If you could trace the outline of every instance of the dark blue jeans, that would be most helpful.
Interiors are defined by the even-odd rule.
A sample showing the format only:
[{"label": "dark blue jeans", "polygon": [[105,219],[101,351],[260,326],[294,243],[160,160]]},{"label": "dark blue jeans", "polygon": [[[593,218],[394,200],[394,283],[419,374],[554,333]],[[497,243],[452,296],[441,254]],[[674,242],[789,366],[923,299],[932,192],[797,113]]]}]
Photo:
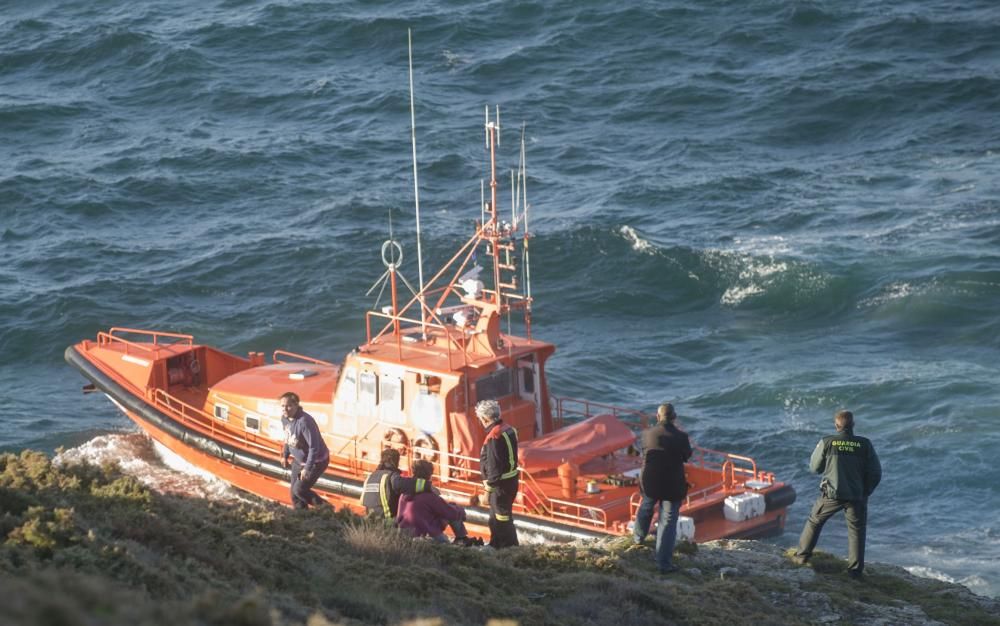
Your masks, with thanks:
[{"label": "dark blue jeans", "polygon": [[672,566],[672,556],[675,545],[677,524],[681,502],[659,501],[644,495],[637,511],[634,526],[634,539],[636,543],[641,543],[648,533],[656,505],[660,504],[657,530],[655,551],[658,568],[662,571],[669,570]]},{"label": "dark blue jeans", "polygon": [[304,509],[311,505],[320,504],[321,498],[312,489],[329,464],[328,460],[324,463],[315,464],[300,478],[301,465],[298,461],[293,459],[291,470],[290,491],[293,506],[297,509]]}]

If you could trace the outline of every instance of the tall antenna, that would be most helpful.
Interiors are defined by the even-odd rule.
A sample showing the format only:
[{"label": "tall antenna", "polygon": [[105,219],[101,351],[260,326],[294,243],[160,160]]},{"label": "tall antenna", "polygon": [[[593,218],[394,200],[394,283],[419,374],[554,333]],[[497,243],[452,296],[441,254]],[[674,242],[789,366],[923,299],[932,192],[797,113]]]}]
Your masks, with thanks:
[{"label": "tall antenna", "polygon": [[[520,159],[519,166],[521,182],[521,188],[520,199],[523,204],[524,226],[524,244],[523,248],[524,256],[524,266],[526,275],[525,284],[525,291],[527,312],[530,319],[531,302],[530,258],[529,247],[530,232],[529,231],[529,207],[527,195],[526,172],[525,126],[522,125]],[[530,324],[528,332],[530,340]]]},{"label": "tall antenna", "polygon": [[416,146],[414,92],[413,82],[412,47],[412,30],[408,28],[409,76],[410,107],[411,113],[411,137],[414,181],[414,191],[416,224],[419,298],[421,309],[420,315],[422,326],[422,332],[427,333],[423,323],[425,318],[424,311],[424,283],[422,267],[422,256],[418,175]]}]

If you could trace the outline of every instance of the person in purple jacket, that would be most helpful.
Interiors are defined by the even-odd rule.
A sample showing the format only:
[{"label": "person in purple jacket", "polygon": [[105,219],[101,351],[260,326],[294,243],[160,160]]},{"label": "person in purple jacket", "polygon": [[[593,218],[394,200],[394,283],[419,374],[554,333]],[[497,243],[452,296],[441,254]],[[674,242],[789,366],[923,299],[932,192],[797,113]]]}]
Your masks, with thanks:
[{"label": "person in purple jacket", "polygon": [[282,410],[282,425],[286,436],[281,456],[282,468],[289,468],[289,456],[292,457],[291,467],[290,490],[292,505],[297,509],[305,509],[312,505],[322,504],[323,500],[312,489],[329,464],[330,458],[329,450],[322,437],[314,418],[301,409],[299,396],[293,392],[285,392],[279,399]]},{"label": "person in purple jacket", "polygon": [[[415,537],[429,536],[433,540],[440,543],[447,543],[448,539],[443,532],[444,526],[451,526],[455,536],[453,543],[461,545],[473,545],[474,541],[470,539],[464,526],[465,512],[463,508],[447,502],[432,489],[414,495],[405,493],[400,496],[396,522],[399,528],[404,529]],[[433,472],[433,465],[427,460],[416,460],[412,465],[413,478],[430,482]]]}]

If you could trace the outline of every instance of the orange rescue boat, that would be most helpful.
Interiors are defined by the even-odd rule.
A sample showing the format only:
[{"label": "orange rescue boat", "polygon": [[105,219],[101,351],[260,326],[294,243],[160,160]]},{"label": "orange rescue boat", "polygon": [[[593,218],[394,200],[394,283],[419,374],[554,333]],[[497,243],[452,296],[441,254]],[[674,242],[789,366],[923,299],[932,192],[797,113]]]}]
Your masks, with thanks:
[{"label": "orange rescue boat", "polygon": [[[384,284],[390,286],[391,305],[366,312],[366,341],[339,364],[278,350],[267,360],[262,352],[251,352],[246,358],[196,343],[191,335],[116,327],[66,349],[65,358],[76,368],[154,440],[196,466],[241,489],[274,500],[289,503],[289,474],[279,461],[283,438],[278,397],[287,390],[299,394],[304,409],[314,416],[331,452],[331,464],[314,489],[331,503],[358,510],[364,477],[377,466],[382,448],[399,448],[404,468],[420,457],[435,463],[435,482],[445,498],[466,506],[469,524],[485,526],[488,516],[478,468],[483,431],[473,412],[477,401],[489,398],[499,400],[505,421],[517,429],[520,445],[521,489],[514,510],[518,530],[560,540],[626,533],[640,501],[637,484],[641,461],[636,435],[650,420],[643,412],[550,395],[544,366],[556,347],[532,337],[528,213],[523,191],[523,139],[511,222],[501,221],[497,209],[496,152],[499,124],[486,118],[490,190],[473,235],[427,284],[411,290],[406,302],[398,296],[409,284],[399,271],[401,248],[393,239],[383,244]],[[685,470],[690,490],[682,506],[678,534],[694,541],[768,536],[781,532],[796,492],[748,457],[697,447]],[[501,332],[501,320],[524,331],[521,335]]]}]

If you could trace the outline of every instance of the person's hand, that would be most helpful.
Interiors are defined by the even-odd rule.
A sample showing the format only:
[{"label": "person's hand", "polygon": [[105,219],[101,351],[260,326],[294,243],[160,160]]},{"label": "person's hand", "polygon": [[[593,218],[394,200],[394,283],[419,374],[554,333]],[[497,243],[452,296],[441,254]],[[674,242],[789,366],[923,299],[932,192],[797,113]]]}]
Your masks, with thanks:
[{"label": "person's hand", "polygon": [[487,481],[483,481],[483,483],[484,489],[486,493],[490,493],[495,489],[487,483]]},{"label": "person's hand", "polygon": [[284,469],[288,469],[290,465],[289,460],[288,462],[288,457],[283,457],[281,461],[282,468]]}]

